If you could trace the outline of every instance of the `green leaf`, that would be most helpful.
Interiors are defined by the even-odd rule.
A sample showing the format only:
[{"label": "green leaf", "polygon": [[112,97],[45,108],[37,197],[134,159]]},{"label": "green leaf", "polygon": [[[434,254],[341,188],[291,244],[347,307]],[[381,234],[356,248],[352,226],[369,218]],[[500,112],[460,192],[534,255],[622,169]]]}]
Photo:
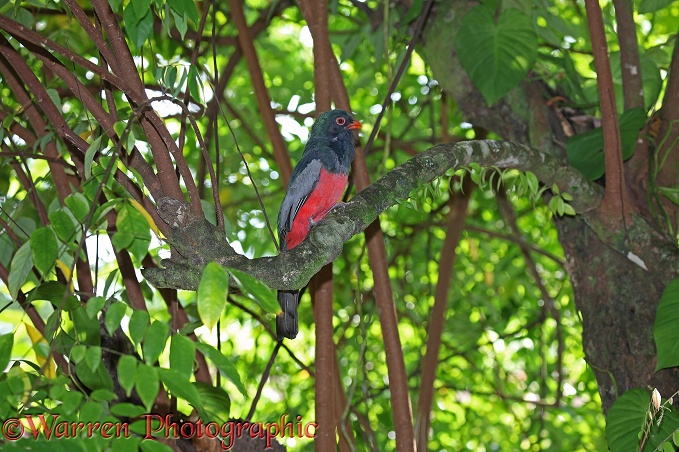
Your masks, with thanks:
[{"label": "green leaf", "polygon": [[155,363],[165,347],[169,331],[169,327],[164,323],[155,320],[148,329],[142,345],[142,349],[145,362],[151,365]]},{"label": "green leaf", "polygon": [[[576,168],[586,177],[590,180],[600,179],[604,174],[603,133],[602,128],[598,128],[572,137],[566,142],[566,147],[569,163]],[[622,146],[623,161],[629,159],[633,154],[638,134],[646,120],[646,112],[639,107],[627,111],[620,116],[619,123]]]},{"label": "green leaf", "polygon": [[[185,35],[188,28],[188,21],[185,15],[179,14],[172,10],[172,15],[174,19],[175,25],[180,34],[180,35],[183,40]],[[174,93],[175,97],[179,93]]]},{"label": "green leaf", "polygon": [[129,322],[128,327],[130,336],[135,345],[139,344],[145,336],[147,329],[149,325],[149,315],[147,311],[140,309],[134,309]]},{"label": "green leaf", "polygon": [[228,270],[234,279],[234,281],[245,295],[255,301],[266,311],[277,315],[281,310],[280,306],[277,300],[277,293],[257,279],[248,274],[233,268],[228,268]]},{"label": "green leaf", "polygon": [[10,360],[14,341],[14,333],[7,333],[9,334],[0,335],[0,371],[4,372]]},{"label": "green leaf", "polygon": [[206,325],[209,330],[212,330],[219,320],[226,303],[226,299],[228,292],[229,277],[226,270],[217,263],[211,262],[205,266],[197,292],[197,308],[200,319]]},{"label": "green leaf", "polygon": [[146,407],[147,412],[150,412],[153,406],[155,399],[159,392],[159,380],[157,370],[153,366],[149,366],[145,364],[141,364],[136,368],[135,385],[136,391],[145,407]]},{"label": "green leaf", "polygon": [[178,14],[182,16],[186,16],[196,24],[198,24],[199,18],[198,11],[195,3],[191,0],[169,0],[168,2],[172,10]]},{"label": "green leaf", "polygon": [[92,346],[87,349],[84,360],[85,363],[94,373],[97,369],[101,363],[102,358],[102,354],[101,347],[97,346]]},{"label": "green leaf", "polygon": [[34,231],[30,236],[30,240],[33,262],[35,266],[43,276],[47,275],[54,265],[57,258],[58,252],[57,238],[53,230],[49,227],[43,227]]},{"label": "green leaf", "polygon": [[26,242],[16,252],[12,259],[10,268],[11,268],[8,278],[8,289],[13,299],[16,299],[20,290],[33,266],[30,242]]},{"label": "green leaf", "polygon": [[65,203],[78,221],[78,222],[83,223],[89,213],[90,207],[89,203],[83,194],[78,192],[75,192],[66,197]]},{"label": "green leaf", "polygon": [[202,406],[199,394],[196,388],[192,385],[188,379],[183,377],[180,373],[172,369],[157,368],[157,371],[161,379],[170,392],[173,396],[182,398],[188,402],[201,412]]},{"label": "green leaf", "polygon": [[51,302],[55,307],[69,311],[77,308],[81,306],[80,301],[74,296],[69,294],[72,292],[64,285],[57,281],[48,281],[31,290],[27,295],[27,301],[32,302],[36,300],[46,300]]},{"label": "green leaf", "polygon": [[639,5],[637,9],[638,13],[641,14],[652,13],[664,8],[672,4],[674,0],[641,0],[638,5]]},{"label": "green leaf", "polygon": [[93,160],[96,154],[100,149],[102,136],[100,136],[92,142],[88,148],[85,155],[84,164],[84,170],[85,178],[88,179],[91,177],[92,173],[91,169]]},{"label": "green leaf", "polygon": [[101,334],[99,324],[97,321],[92,321],[85,311],[85,309],[80,306],[68,312],[73,322],[78,341],[84,344],[97,346],[101,344]]},{"label": "green leaf", "polygon": [[145,409],[143,407],[129,403],[119,403],[111,406],[111,413],[116,416],[121,417],[128,417],[132,418],[140,416],[145,413]]},{"label": "green leaf", "polygon": [[128,397],[130,396],[136,381],[137,367],[137,360],[134,356],[128,355],[124,355],[119,358],[117,368],[119,385],[125,390]]},{"label": "green leaf", "polygon": [[171,339],[170,352],[170,368],[174,369],[184,377],[188,379],[193,374],[193,370],[196,351],[194,341],[183,335],[179,334],[174,334]]},{"label": "green leaf", "polygon": [[220,425],[229,422],[230,406],[231,401],[227,393],[220,387],[215,387],[209,384],[202,382],[193,382],[192,384],[196,389],[199,395],[203,410],[206,417],[203,422],[218,422]]},{"label": "green leaf", "polygon": [[679,187],[656,187],[657,191],[665,196],[676,205],[679,205]]},{"label": "green leaf", "polygon": [[70,359],[73,363],[78,364],[85,358],[85,355],[87,351],[87,347],[85,345],[79,344],[75,344],[71,350]]},{"label": "green leaf", "polygon": [[98,312],[102,310],[106,302],[106,300],[104,297],[97,296],[90,298],[87,302],[85,310],[87,314],[91,319],[95,319]]},{"label": "green leaf", "polygon": [[115,393],[104,389],[97,389],[90,394],[91,398],[96,401],[103,401],[110,402],[116,399],[117,397]]},{"label": "green leaf", "polygon": [[133,0],[129,3],[132,6],[137,17],[141,18],[142,17],[149,12],[151,6],[152,0]]},{"label": "green leaf", "polygon": [[[622,452],[635,451],[639,449],[639,434],[646,418],[649,407],[650,394],[641,389],[634,389],[625,393],[617,399],[613,406],[608,411],[606,426],[606,435],[611,452]],[[653,422],[643,451],[653,451],[663,440],[671,435],[674,429],[679,428],[679,414],[673,411],[664,413],[660,426]]]},{"label": "green leaf", "polygon": [[193,65],[189,69],[187,85],[188,84],[189,91],[194,100],[198,102],[201,100],[200,87],[200,77],[197,68]]},{"label": "green leaf", "polygon": [[115,247],[119,249],[127,248],[140,262],[147,253],[151,238],[150,225],[144,216],[136,209],[131,204],[126,202],[121,207],[116,220],[116,225],[117,231],[112,240]]},{"label": "green leaf", "polygon": [[232,362],[218,350],[210,345],[200,342],[196,342],[195,345],[198,350],[215,365],[226,378],[233,383],[242,394],[246,397],[246,391],[236,368]]},{"label": "green leaf", "polygon": [[125,8],[123,13],[123,17],[125,24],[125,29],[133,45],[138,49],[140,49],[151,34],[153,23],[153,15],[149,8],[142,11],[138,14],[135,7],[135,1],[131,1]]},{"label": "green leaf", "polygon": [[107,371],[105,366],[99,365],[95,371],[93,371],[86,365],[78,365],[76,368],[76,375],[84,385],[93,390],[100,389],[106,389],[112,392],[113,388],[113,382]]},{"label": "green leaf", "polygon": [[111,305],[106,311],[105,318],[105,326],[109,334],[109,335],[113,335],[114,331],[119,327],[122,319],[125,316],[128,306],[127,304],[120,302],[116,302]]},{"label": "green leaf", "polygon": [[52,227],[61,241],[65,243],[71,242],[79,236],[80,229],[76,227],[77,223],[72,213],[67,209],[62,207],[54,211],[50,212],[48,216]]},{"label": "green leaf", "polygon": [[538,41],[530,17],[515,9],[511,8],[501,12],[496,23],[494,16],[494,11],[484,5],[478,5],[465,16],[456,37],[456,46],[460,60],[473,82],[479,89],[490,106],[506,94],[527,76],[537,56]]},{"label": "green leaf", "polygon": [[174,449],[164,444],[154,440],[150,439],[144,439],[140,444],[140,448],[142,452],[174,452]]},{"label": "green leaf", "polygon": [[679,278],[675,278],[667,286],[663,292],[656,313],[656,317],[654,327],[654,335],[658,358],[657,361],[656,371],[666,368],[679,366]]}]

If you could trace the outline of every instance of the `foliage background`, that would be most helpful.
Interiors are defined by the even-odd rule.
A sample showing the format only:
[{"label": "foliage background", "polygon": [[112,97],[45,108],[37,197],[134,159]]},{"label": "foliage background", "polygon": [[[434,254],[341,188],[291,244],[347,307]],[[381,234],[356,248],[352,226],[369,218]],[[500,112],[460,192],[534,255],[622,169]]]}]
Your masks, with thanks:
[{"label": "foliage background", "polygon": [[[460,195],[463,173],[457,170],[420,189],[380,216],[412,405],[418,405],[427,327],[443,262],[454,259],[437,372],[428,450],[605,450],[604,418],[594,372],[584,361],[581,321],[564,263],[552,211],[542,200],[530,200],[515,185],[519,173],[508,171],[482,183],[478,171]],[[224,228],[230,246],[249,257],[274,256],[276,249],[266,219],[274,221],[285,191],[261,105],[255,102],[252,72],[244,62],[230,5],[166,1],[112,1],[149,97],[164,95],[187,103],[214,159]],[[80,417],[115,415],[113,396],[95,397],[84,389],[84,397],[66,397],[82,389],[64,377],[54,380],[39,371],[41,352],[26,332],[25,323],[31,324],[23,300],[10,292],[9,275],[16,269],[13,256],[44,225],[35,195],[51,217],[65,202],[56,191],[52,168],[42,156],[49,145],[57,146],[58,156],[73,171],[73,150],[50,121],[43,131],[24,116],[28,108],[8,83],[2,83],[1,225],[0,264],[5,285],[0,290],[0,333],[13,335],[10,369],[0,384],[7,393],[0,407],[1,418],[42,409]],[[72,358],[74,344],[83,344],[92,359],[106,355],[108,345],[79,336],[75,311],[86,309],[91,322],[116,302],[131,303],[120,325],[149,367],[171,367],[172,303],[139,275],[139,268],[157,265],[170,254],[168,245],[151,231],[143,209],[135,209],[123,188],[110,182],[104,192],[112,200],[112,216],[103,216],[83,231],[74,223],[70,226],[76,239],[84,232],[88,266],[92,269],[93,293],[85,293],[76,280],[76,300],[79,307],[64,312],[54,308],[65,292],[47,294],[31,303],[55,336],[36,325],[49,340],[52,350]],[[333,325],[341,382],[349,401],[346,408],[357,450],[395,450],[387,364],[374,294],[374,280],[363,235],[352,237],[333,266],[335,296]],[[372,131],[426,2],[330,1],[327,28],[356,117],[364,124],[362,143]],[[516,39],[536,40],[534,56],[526,55],[525,74],[513,81],[501,64],[495,75],[506,92],[483,93],[489,104],[506,95],[508,90],[525,78],[542,81],[589,129],[598,114],[594,61],[582,1],[482,2],[490,11],[510,11],[530,23],[526,38],[508,31]],[[289,1],[253,1],[243,3],[271,106],[293,165],[300,158],[315,113],[313,41],[300,7]],[[416,48],[391,96],[373,145],[365,156],[372,181],[435,144],[476,138],[504,138],[467,121],[455,101],[443,93],[427,61]],[[201,325],[195,291],[177,291],[176,296],[189,318],[183,334],[194,331],[200,341],[219,347],[240,376],[215,380],[231,400],[227,417],[246,418],[276,344],[270,328],[275,318],[252,299],[232,295],[221,316],[218,334]],[[253,417],[263,421],[276,421],[283,412],[308,422],[315,420],[313,319],[310,297],[305,295],[300,306],[300,336],[276,356]],[[640,1],[634,18],[642,53],[645,111],[649,112],[661,102],[678,25],[678,2]],[[60,2],[0,2],[0,13],[97,64],[101,56],[86,32]],[[105,138],[96,144],[102,126],[41,60],[4,31],[2,43],[24,57],[69,127],[97,151],[117,157],[119,151]],[[213,181],[207,175],[198,139],[180,109],[169,100],[152,103],[182,153],[201,194],[205,217],[216,222],[211,195]],[[136,333],[131,314],[140,308],[130,301],[128,278],[115,254],[129,252],[151,322],[168,325],[153,338],[144,320]],[[103,95],[100,80],[91,72],[64,59],[63,64],[112,111],[104,97],[111,95],[123,122],[133,115],[128,98],[118,89]],[[70,274],[51,264],[38,268],[35,246],[32,255],[37,268],[27,273],[18,287],[25,296],[48,281],[59,281],[65,287]],[[455,203],[469,198],[463,231],[453,254],[443,248]],[[97,156],[87,179],[78,168],[80,187],[71,186],[91,203],[107,159]],[[130,123],[126,146],[135,145],[147,161],[156,162],[139,123]],[[72,271],[73,235],[65,239],[52,221],[58,256]],[[613,53],[619,49],[612,3],[602,3],[608,43]],[[123,160],[116,164],[148,195],[149,189]],[[616,94],[622,99],[619,56],[612,58]],[[287,439],[291,450],[311,450],[310,439]],[[193,409],[180,397],[176,408],[188,416]],[[149,362],[145,343],[160,349]],[[149,408],[144,397],[127,402]],[[459,44],[473,53],[475,42]],[[141,372],[132,385],[144,385]],[[199,41],[196,28],[205,20]]]}]

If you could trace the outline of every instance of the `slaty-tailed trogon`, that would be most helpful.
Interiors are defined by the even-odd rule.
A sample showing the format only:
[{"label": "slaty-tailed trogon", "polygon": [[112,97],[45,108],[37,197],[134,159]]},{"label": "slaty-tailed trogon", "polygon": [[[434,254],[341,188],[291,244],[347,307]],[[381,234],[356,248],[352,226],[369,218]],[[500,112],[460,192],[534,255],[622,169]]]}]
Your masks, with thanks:
[{"label": "slaty-tailed trogon", "polygon": [[[361,124],[345,111],[337,109],[322,113],[313,125],[301,159],[292,172],[287,190],[278,217],[278,227],[281,246],[281,252],[289,251],[301,243],[307,236],[311,227],[325,217],[329,210],[340,200],[347,185],[349,171],[354,155],[354,138],[352,130],[360,129]],[[278,339],[295,338],[298,332],[298,320],[297,315],[299,296],[299,291],[278,291],[278,299],[282,312],[277,318],[276,325]]]}]

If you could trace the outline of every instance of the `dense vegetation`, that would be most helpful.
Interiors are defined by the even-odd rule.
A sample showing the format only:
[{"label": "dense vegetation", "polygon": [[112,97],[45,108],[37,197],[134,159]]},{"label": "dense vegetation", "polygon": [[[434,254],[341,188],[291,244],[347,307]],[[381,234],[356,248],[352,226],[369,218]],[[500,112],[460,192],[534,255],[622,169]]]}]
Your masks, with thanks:
[{"label": "dense vegetation", "polygon": [[[226,426],[233,419],[295,425],[276,440],[294,450],[401,450],[650,450],[679,444],[679,417],[666,400],[679,389],[679,249],[676,242],[679,223],[679,52],[676,45],[679,3],[665,0],[565,1],[320,1],[258,0],[196,3],[186,0],[10,1],[0,2],[0,336],[2,447],[83,450],[222,449],[212,438],[145,439],[146,413]],[[363,123],[346,200],[354,200],[331,214],[297,251],[276,257],[275,220],[292,167],[299,160],[314,117],[332,106],[349,110]],[[298,339],[277,343],[274,332],[275,289],[301,289],[316,274],[302,296]],[[49,432],[59,421],[130,423],[130,438],[80,432],[77,438],[32,437],[41,414]],[[663,399],[649,405],[655,387]]]}]

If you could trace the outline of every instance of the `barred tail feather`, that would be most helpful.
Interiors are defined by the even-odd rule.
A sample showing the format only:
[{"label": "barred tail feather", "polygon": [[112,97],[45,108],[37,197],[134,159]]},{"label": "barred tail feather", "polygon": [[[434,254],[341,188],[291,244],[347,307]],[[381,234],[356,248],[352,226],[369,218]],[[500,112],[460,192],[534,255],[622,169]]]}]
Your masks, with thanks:
[{"label": "barred tail feather", "polygon": [[281,340],[284,338],[294,339],[298,332],[298,311],[299,291],[278,291],[278,301],[282,311],[282,313],[276,317],[276,325],[277,339]]}]

